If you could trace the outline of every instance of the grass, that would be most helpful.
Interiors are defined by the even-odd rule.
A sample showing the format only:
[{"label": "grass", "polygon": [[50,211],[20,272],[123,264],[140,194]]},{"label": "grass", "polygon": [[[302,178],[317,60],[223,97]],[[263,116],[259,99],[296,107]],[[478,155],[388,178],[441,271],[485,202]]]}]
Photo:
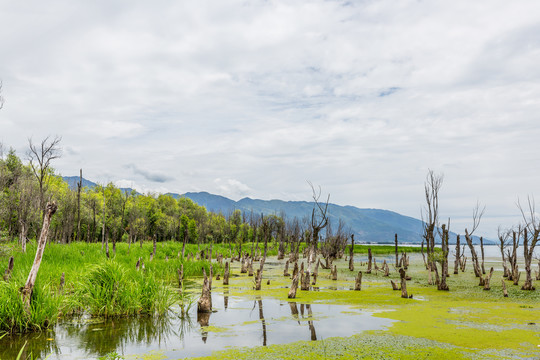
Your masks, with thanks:
[{"label": "grass", "polygon": [[[36,247],[35,243],[29,244],[26,253],[22,253],[15,245],[3,245],[0,257],[1,263],[7,264],[7,258],[13,254],[15,267],[9,282],[0,281],[0,332],[18,333],[43,330],[56,323],[59,317],[83,313],[87,313],[93,316],[124,316],[138,314],[163,314],[174,304],[181,300],[174,289],[178,287],[177,269],[184,265],[184,278],[200,276],[204,267],[208,273],[210,265],[209,261],[180,259],[178,255],[182,244],[175,242],[157,243],[156,255],[150,260],[153,247],[152,243],[144,243],[141,249],[138,244],[133,244],[130,249],[126,243],[117,243],[116,253],[111,260],[107,258],[100,244],[74,243],[67,245],[51,243],[46,247],[32,298],[30,316],[24,310],[19,290],[24,284],[34,259]],[[63,290],[59,289],[61,273],[65,273],[65,284]],[[145,265],[138,272],[135,267],[139,257]],[[196,245],[189,244],[187,248],[188,252],[196,253],[197,249]],[[215,271],[219,272],[223,268],[218,264],[214,264]]]}]

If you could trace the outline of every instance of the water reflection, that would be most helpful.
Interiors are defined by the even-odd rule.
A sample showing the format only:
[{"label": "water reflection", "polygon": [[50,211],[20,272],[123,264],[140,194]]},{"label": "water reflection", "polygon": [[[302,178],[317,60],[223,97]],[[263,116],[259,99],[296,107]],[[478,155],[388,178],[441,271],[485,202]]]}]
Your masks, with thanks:
[{"label": "water reflection", "polygon": [[349,336],[364,330],[380,329],[389,325],[393,320],[372,317],[369,313],[346,306],[318,304],[304,304],[293,302],[283,302],[273,299],[245,299],[215,292],[212,297],[216,312],[197,314],[195,306],[184,316],[179,316],[180,309],[161,317],[144,317],[112,319],[97,322],[89,318],[82,318],[75,321],[60,323],[53,331],[32,336],[4,339],[0,339],[0,359],[15,359],[24,342],[28,340],[27,354],[32,353],[35,359],[44,358],[49,355],[49,359],[96,359],[114,351],[121,355],[145,354],[153,350],[162,350],[167,357],[174,358],[189,356],[209,356],[212,351],[224,349],[231,346],[248,346],[277,344],[309,339],[314,340],[335,336]]}]

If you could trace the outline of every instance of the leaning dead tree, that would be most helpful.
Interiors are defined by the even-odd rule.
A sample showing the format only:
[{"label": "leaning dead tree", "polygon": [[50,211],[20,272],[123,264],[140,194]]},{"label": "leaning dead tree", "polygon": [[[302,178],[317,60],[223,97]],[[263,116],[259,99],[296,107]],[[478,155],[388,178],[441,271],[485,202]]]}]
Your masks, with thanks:
[{"label": "leaning dead tree", "polygon": [[52,216],[53,216],[57,209],[57,204],[53,202],[47,204],[41,232],[39,237],[37,246],[36,255],[31,269],[25,285],[21,290],[23,298],[23,303],[25,307],[26,312],[29,313],[30,311],[30,304],[31,298],[37,277],[46,244],[50,226]]},{"label": "leaning dead tree", "polygon": [[528,209],[524,209],[518,199],[518,206],[523,217],[524,222],[523,245],[526,280],[521,289],[524,290],[535,290],[532,281],[531,268],[531,264],[535,248],[538,242],[540,235],[540,219],[535,210],[535,205],[534,198],[528,197]]},{"label": "leaning dead tree", "polygon": [[482,270],[478,258],[476,251],[473,244],[473,234],[478,227],[485,210],[484,206],[480,211],[480,205],[478,202],[473,210],[473,225],[471,230],[469,233],[468,229],[465,229],[465,238],[470,250],[471,254],[471,258],[474,272],[476,277],[480,278],[480,282],[479,285],[482,286],[484,285],[484,279],[482,276]]}]

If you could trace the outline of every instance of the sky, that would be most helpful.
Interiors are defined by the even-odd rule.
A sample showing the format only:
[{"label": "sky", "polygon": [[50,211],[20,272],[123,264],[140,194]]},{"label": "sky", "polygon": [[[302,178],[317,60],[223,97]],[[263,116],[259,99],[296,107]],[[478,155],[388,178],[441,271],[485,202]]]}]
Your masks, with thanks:
[{"label": "sky", "polygon": [[424,184],[429,168],[445,177],[440,193],[441,219],[451,218],[451,230],[460,234],[472,226],[472,210],[478,201],[487,208],[476,234],[496,238],[498,225],[507,229],[522,220],[516,203],[536,194],[540,203],[540,1],[420,1],[256,1],[44,1],[0,1],[0,75],[4,105],[0,112],[0,141],[24,158],[30,137],[36,143],[48,136],[61,136],[62,156],[52,164],[60,175],[77,175],[82,167],[84,177],[92,181],[133,187],[142,192],[210,192],[237,200],[243,197],[311,201],[310,181],[335,204],[386,209],[419,219],[424,203]]}]

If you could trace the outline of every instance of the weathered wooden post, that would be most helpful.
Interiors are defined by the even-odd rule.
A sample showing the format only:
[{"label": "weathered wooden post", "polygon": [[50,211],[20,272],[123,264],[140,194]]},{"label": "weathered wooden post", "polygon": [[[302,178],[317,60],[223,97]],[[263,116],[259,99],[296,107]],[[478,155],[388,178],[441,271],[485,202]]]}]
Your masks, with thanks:
[{"label": "weathered wooden post", "polygon": [[23,298],[23,303],[25,307],[25,310],[29,315],[30,311],[30,303],[31,297],[37,276],[42,259],[47,240],[51,219],[57,209],[57,206],[55,202],[47,204],[44,215],[42,229],[39,236],[35,258],[31,269],[25,285],[21,290]]}]

